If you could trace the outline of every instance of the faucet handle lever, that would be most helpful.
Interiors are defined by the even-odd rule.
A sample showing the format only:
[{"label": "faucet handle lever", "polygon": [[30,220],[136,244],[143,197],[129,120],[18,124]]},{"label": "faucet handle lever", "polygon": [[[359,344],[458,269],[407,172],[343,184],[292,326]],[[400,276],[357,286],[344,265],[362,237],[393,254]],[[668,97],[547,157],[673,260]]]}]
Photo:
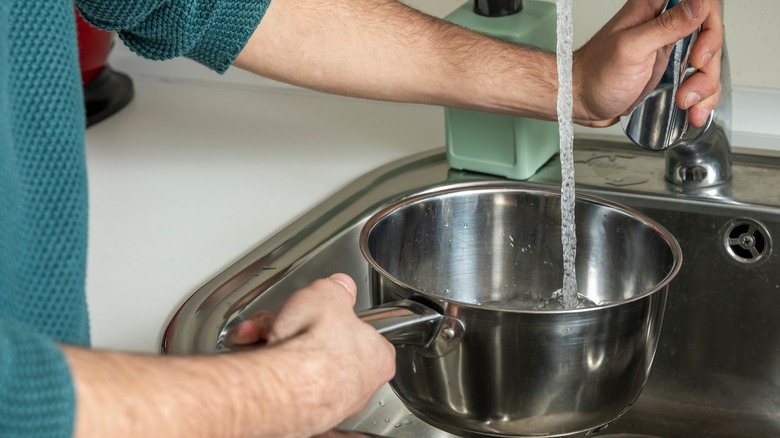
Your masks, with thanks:
[{"label": "faucet handle lever", "polygon": [[[691,48],[699,33],[698,29],[690,35],[680,40],[673,45],[666,68],[658,84],[628,115],[621,118],[621,125],[628,138],[640,147],[650,150],[661,151],[680,144],[688,143],[694,140],[709,127],[713,117],[712,112],[703,127],[695,127],[688,122],[687,111],[679,108],[675,103],[674,98],[681,83],[697,70],[690,65],[689,58]],[[667,0],[662,9],[661,13],[678,4],[682,0]]]}]

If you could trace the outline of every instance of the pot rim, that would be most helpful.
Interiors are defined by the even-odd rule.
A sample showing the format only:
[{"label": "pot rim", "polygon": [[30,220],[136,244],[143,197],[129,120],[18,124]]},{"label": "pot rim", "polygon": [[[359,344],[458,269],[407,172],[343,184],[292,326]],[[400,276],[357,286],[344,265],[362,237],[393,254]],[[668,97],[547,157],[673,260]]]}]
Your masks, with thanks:
[{"label": "pot rim", "polygon": [[360,232],[359,243],[361,252],[371,268],[393,283],[430,299],[462,307],[510,313],[531,314],[570,314],[599,311],[642,300],[660,291],[665,290],[670,282],[677,276],[682,265],[682,251],[678,241],[667,229],[646,215],[634,209],[606,199],[591,195],[576,193],[574,199],[602,205],[631,216],[659,234],[668,244],[673,256],[673,265],[664,278],[652,287],[629,298],[600,305],[576,309],[553,310],[504,308],[497,306],[486,306],[453,299],[420,290],[395,277],[378,264],[367,247],[368,236],[377,223],[394,212],[421,201],[444,195],[465,192],[540,192],[546,195],[560,198],[560,191],[548,188],[536,187],[522,187],[513,185],[489,183],[491,184],[470,184],[451,186],[429,190],[393,201],[385,205],[369,217]]}]

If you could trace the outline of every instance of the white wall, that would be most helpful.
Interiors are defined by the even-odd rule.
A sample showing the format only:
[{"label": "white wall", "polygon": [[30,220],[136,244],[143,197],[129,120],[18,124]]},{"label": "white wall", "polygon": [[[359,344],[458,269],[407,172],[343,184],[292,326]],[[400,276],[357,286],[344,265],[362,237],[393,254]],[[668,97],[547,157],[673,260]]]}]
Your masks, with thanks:
[{"label": "white wall", "polygon": [[[777,23],[777,17],[780,17],[780,0],[724,0],[724,17],[732,75],[733,85],[743,87],[780,88],[780,55],[780,27]],[[624,4],[626,0],[573,0],[575,48],[581,46]],[[432,15],[442,17],[461,4],[464,0],[404,0],[407,4]]]}]

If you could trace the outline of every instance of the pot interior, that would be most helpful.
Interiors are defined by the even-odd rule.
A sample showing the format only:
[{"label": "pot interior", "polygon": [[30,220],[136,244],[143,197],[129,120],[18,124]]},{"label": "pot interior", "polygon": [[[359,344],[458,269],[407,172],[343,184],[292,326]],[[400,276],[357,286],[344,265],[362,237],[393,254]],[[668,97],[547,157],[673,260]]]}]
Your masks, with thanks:
[{"label": "pot interior", "polygon": [[[377,214],[365,225],[361,246],[365,256],[377,271],[411,293],[421,293],[457,303],[513,311],[538,311],[563,310],[556,299],[562,286],[563,270],[561,235],[560,195],[558,191],[512,187],[491,186],[453,189],[404,199]],[[609,305],[633,300],[664,287],[679,269],[681,254],[678,244],[669,232],[645,216],[610,202],[587,196],[578,196],[575,209],[577,237],[576,275],[582,305]]]}]

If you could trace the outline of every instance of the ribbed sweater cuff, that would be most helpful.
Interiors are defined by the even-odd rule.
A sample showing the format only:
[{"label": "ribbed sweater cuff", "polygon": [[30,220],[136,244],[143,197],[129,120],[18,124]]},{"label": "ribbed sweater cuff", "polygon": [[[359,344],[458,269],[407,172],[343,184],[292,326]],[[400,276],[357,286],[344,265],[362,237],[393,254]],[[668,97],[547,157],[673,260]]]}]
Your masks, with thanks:
[{"label": "ribbed sweater cuff", "polygon": [[59,348],[49,339],[4,321],[0,321],[0,430],[3,436],[22,438],[61,438],[72,437],[75,417],[75,396],[69,368]]},{"label": "ribbed sweater cuff", "polygon": [[206,28],[199,39],[190,52],[186,56],[220,73],[224,72],[228,69],[245,46],[267,9],[271,0],[226,0],[220,2],[209,18]]}]

